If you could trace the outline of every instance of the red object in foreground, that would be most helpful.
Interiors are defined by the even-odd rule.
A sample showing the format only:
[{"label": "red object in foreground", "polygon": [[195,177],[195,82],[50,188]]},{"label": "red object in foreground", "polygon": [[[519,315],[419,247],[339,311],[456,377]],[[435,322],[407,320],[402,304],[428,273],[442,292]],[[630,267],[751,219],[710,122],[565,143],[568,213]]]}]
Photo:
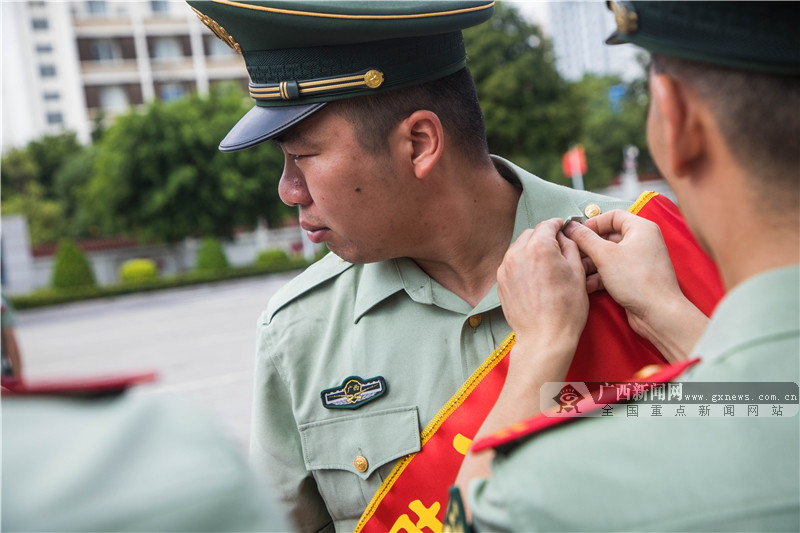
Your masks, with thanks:
[{"label": "red object in foreground", "polygon": [[26,379],[4,378],[0,381],[2,396],[25,395],[91,396],[121,393],[132,386],[155,381],[157,377],[157,372],[140,372],[134,373],[100,376],[53,379]]}]

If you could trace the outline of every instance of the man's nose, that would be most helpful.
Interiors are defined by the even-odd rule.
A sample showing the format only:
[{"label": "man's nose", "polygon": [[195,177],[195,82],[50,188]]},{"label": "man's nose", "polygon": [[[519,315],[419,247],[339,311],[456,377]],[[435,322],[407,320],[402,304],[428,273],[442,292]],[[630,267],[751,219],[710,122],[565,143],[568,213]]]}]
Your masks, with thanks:
[{"label": "man's nose", "polygon": [[283,172],[279,182],[279,196],[284,203],[290,206],[308,206],[312,201],[303,175],[292,161],[287,159],[285,163]]}]

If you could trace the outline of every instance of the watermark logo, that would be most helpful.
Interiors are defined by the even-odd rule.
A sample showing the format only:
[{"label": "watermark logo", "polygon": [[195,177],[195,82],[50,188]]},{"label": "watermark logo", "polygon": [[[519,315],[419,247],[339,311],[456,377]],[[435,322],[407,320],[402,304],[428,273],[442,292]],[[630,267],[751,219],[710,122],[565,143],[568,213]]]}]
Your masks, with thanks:
[{"label": "watermark logo", "polygon": [[665,382],[577,382],[559,383],[551,382],[543,385],[540,394],[540,409],[546,416],[559,417],[585,416],[639,418],[644,417],[685,418],[704,417],[781,418],[797,416],[800,412],[798,384],[793,382]]},{"label": "watermark logo", "polygon": [[564,412],[569,413],[574,410],[576,414],[580,414],[581,412],[578,407],[578,404],[583,398],[582,394],[571,384],[566,384],[557,395],[552,398],[559,406],[556,414]]}]

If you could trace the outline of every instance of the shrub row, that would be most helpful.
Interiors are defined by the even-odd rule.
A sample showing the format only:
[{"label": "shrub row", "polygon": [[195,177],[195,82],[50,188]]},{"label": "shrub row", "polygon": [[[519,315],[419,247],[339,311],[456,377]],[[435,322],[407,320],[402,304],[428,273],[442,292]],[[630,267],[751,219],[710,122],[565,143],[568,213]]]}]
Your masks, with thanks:
[{"label": "shrub row", "polygon": [[41,289],[27,295],[11,297],[12,303],[17,310],[29,309],[86,300],[118,296],[128,294],[175,288],[235,279],[251,277],[302,269],[308,267],[309,263],[301,259],[291,259],[280,267],[273,266],[267,267],[257,266],[235,267],[213,270],[188,272],[178,275],[155,279],[101,286],[88,286],[58,289],[53,288]]}]

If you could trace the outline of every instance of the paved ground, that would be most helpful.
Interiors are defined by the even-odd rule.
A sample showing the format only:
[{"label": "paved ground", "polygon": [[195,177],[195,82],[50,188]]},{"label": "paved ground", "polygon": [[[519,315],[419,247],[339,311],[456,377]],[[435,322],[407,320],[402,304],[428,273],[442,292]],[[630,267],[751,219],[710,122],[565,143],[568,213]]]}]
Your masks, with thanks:
[{"label": "paved ground", "polygon": [[297,273],[279,275],[74,304],[18,313],[17,332],[21,347],[25,372],[30,378],[105,374],[117,372],[156,370],[160,374],[157,383],[138,387],[134,393],[180,395],[206,405],[220,416],[238,442],[246,447],[249,437],[256,322],[271,295]]}]

